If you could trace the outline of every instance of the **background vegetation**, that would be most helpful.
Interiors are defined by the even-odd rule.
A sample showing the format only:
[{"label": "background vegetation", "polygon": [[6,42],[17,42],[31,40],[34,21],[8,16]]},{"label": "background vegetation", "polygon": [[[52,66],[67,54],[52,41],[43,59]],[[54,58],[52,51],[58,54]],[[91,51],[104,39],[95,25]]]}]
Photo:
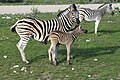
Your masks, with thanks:
[{"label": "background vegetation", "polygon": [[44,45],[45,44],[39,42],[32,39],[30,41],[27,46],[26,50],[25,50],[27,58],[29,59],[31,63],[27,65],[27,64],[23,63],[19,52],[17,48],[16,49],[16,44],[19,40],[18,34],[10,32],[10,28],[17,20],[27,16],[32,16],[41,19],[50,19],[56,17],[57,13],[50,13],[42,14],[42,13],[34,15],[29,14],[15,15],[17,14],[9,15],[0,15],[0,80],[51,80],[119,80],[120,78],[120,27],[119,25],[120,21],[119,16],[120,18],[120,13],[118,12],[113,16],[109,15],[105,15],[103,19],[101,21],[99,27],[98,36],[94,35],[94,22],[82,22],[81,24],[84,28],[88,29],[89,33],[87,34],[80,35],[75,41],[72,47],[71,58],[71,65],[67,65],[66,62],[66,49],[64,45],[61,45],[59,51],[58,57],[60,64],[56,66],[49,64],[47,53],[47,49],[49,48],[50,44]]},{"label": "background vegetation", "polygon": [[[57,4],[55,5],[60,4],[73,4],[74,3],[79,4],[83,4],[94,3],[98,3],[111,2],[120,2],[120,0],[0,0],[1,4],[1,5],[5,5],[8,4],[6,5],[10,4],[14,5],[12,4],[16,5],[14,4],[25,5],[30,5],[33,4],[31,5],[38,4]],[[17,3],[16,4],[16,2],[17,2]]]}]

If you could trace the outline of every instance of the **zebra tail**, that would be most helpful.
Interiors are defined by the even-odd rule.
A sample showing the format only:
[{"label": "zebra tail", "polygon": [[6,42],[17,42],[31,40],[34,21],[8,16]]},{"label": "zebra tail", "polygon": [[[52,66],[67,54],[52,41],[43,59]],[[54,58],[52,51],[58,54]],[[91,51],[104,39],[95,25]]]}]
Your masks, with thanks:
[{"label": "zebra tail", "polygon": [[9,29],[13,32],[16,32],[16,29],[15,28],[18,22],[17,22]]},{"label": "zebra tail", "polygon": [[16,32],[15,27],[16,26],[13,26],[10,28],[12,32]]},{"label": "zebra tail", "polygon": [[46,45],[48,41],[49,35],[45,38],[44,42]]}]

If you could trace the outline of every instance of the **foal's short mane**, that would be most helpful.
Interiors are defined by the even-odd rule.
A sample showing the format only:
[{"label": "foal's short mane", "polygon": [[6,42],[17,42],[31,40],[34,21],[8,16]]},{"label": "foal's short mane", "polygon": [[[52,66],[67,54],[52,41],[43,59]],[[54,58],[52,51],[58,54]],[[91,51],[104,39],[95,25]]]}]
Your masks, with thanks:
[{"label": "foal's short mane", "polygon": [[80,26],[78,25],[75,26],[75,27],[69,30],[67,30],[69,31],[67,32],[72,31],[78,27]]}]

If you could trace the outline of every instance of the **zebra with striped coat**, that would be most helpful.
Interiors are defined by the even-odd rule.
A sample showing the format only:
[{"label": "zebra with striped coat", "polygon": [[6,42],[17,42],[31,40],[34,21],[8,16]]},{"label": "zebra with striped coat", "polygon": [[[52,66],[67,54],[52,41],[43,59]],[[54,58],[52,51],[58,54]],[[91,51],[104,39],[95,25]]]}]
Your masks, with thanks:
[{"label": "zebra with striped coat", "polygon": [[51,42],[50,48],[48,49],[49,59],[50,63],[54,62],[52,63],[55,65],[59,64],[58,63],[56,55],[57,55],[57,51],[59,46],[59,44],[65,44],[66,45],[67,53],[67,64],[70,64],[70,52],[71,50],[70,49],[74,41],[77,37],[78,35],[83,33],[87,33],[87,30],[82,28],[81,26],[77,25],[76,24],[75,28],[74,28],[67,32],[58,31],[54,31],[50,33],[47,37],[45,41],[50,40]]},{"label": "zebra with striped coat", "polygon": [[[111,13],[113,15],[114,14],[112,6],[112,4],[104,4],[100,6],[99,6],[97,10],[93,10],[89,8],[83,8],[77,7],[79,12],[79,17],[80,23],[82,20],[89,21],[95,21],[95,34],[97,34],[98,25],[99,25],[101,19],[105,14],[107,12]],[[79,6],[79,5],[78,4],[78,6]]]},{"label": "zebra with striped coat", "polygon": [[44,42],[45,39],[47,35],[53,31],[57,30],[61,31],[66,32],[75,24],[79,24],[80,23],[79,19],[79,15],[75,4],[73,4],[71,5],[60,13],[59,12],[59,16],[57,18],[49,20],[39,20],[35,18],[26,18],[18,20],[11,28],[11,30],[14,32],[18,32],[16,33],[20,36],[20,40],[17,44],[17,47],[19,50],[21,54],[22,60],[27,63],[29,63],[29,62],[26,58],[24,50],[27,45],[27,44],[30,39],[31,38],[32,38],[38,41],[43,42]]}]

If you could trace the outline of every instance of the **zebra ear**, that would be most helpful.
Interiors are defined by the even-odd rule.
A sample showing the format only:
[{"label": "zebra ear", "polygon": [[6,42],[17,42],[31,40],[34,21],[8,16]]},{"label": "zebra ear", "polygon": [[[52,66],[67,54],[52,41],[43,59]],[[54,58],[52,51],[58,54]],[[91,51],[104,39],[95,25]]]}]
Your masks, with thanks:
[{"label": "zebra ear", "polygon": [[110,7],[112,6],[111,2],[110,5],[109,3]]},{"label": "zebra ear", "polygon": [[75,4],[73,4],[70,6],[70,10],[73,11],[77,11],[77,8]]},{"label": "zebra ear", "polygon": [[80,4],[78,4],[77,7],[77,9],[80,9]]}]

